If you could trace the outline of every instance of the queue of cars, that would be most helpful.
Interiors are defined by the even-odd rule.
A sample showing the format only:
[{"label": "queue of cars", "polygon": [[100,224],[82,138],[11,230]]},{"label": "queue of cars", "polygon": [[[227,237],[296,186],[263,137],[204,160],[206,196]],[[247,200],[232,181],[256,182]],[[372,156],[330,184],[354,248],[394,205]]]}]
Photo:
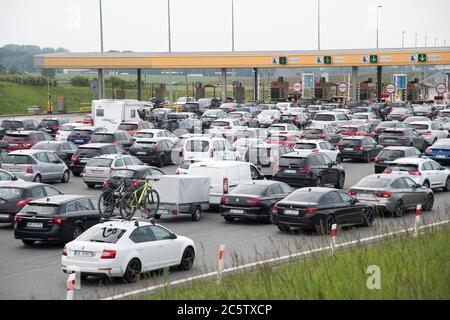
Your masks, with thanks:
[{"label": "queue of cars", "polygon": [[[0,126],[4,129],[0,176],[0,222],[14,223],[14,237],[30,247],[38,241],[66,243],[62,257],[62,270],[69,273],[74,266],[80,267],[82,277],[107,275],[124,277],[127,282],[135,281],[140,273],[169,266],[178,266],[185,271],[191,268],[195,258],[194,240],[177,235],[160,225],[151,222],[114,220],[101,222],[96,196],[64,195],[56,187],[42,183],[56,181],[69,183],[71,175],[80,176],[88,188],[104,187],[116,189],[123,179],[143,180],[147,177],[164,175],[163,167],[168,164],[178,164],[177,175],[209,177],[209,206],[229,223],[244,219],[254,219],[273,224],[283,233],[295,228],[329,233],[332,225],[370,227],[378,215],[392,214],[399,218],[420,204],[425,212],[433,209],[435,189],[450,191],[450,171],[440,164],[450,160],[450,145],[449,132],[444,126],[445,110],[428,112],[429,107],[418,108],[406,104],[389,106],[370,104],[351,107],[328,103],[300,106],[290,103],[243,106],[231,104],[198,107],[187,101],[183,112],[175,113],[166,107],[151,110],[149,117],[153,122],[121,123],[115,132],[96,126],[88,119],[73,123],[57,118],[44,119],[42,124],[20,123],[14,127],[8,119]],[[374,163],[374,174],[367,176],[347,191],[343,190],[348,173],[341,164],[348,159]],[[263,175],[259,166],[274,166],[272,175]]]}]

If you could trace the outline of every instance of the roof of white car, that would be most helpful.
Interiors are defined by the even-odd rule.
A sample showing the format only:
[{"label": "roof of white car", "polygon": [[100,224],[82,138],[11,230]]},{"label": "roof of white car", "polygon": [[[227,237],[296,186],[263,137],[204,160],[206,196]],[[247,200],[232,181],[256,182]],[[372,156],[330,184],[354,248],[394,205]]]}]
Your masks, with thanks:
[{"label": "roof of white car", "polygon": [[164,132],[168,130],[160,129],[143,129],[136,132],[137,133],[151,133]]},{"label": "roof of white car", "polygon": [[74,123],[66,123],[60,126],[67,126],[82,127],[89,126],[89,124],[87,124],[72,122]]},{"label": "roof of white car", "polygon": [[396,150],[403,151],[409,149],[415,149],[415,147],[409,146],[386,146],[388,147],[384,147],[383,150]]},{"label": "roof of white car", "polygon": [[418,124],[425,125],[429,125],[433,122],[429,121],[431,122],[425,121],[414,121],[408,124],[411,124],[409,125]]},{"label": "roof of white car", "polygon": [[320,139],[314,140],[316,139],[306,140],[308,139],[303,139],[299,141],[298,140],[297,144],[305,143],[306,144],[314,144],[312,143],[317,144],[323,142],[327,142],[326,140]]},{"label": "roof of white car", "polygon": [[407,164],[411,164],[415,165],[432,160],[428,158],[421,158],[409,157],[405,157],[403,158],[399,158],[393,161],[393,163],[400,164],[398,163]]},{"label": "roof of white car", "polygon": [[247,162],[237,161],[203,161],[194,164],[193,163],[191,167],[200,167],[219,168],[228,168],[235,167],[238,165],[249,165],[251,164]]},{"label": "roof of white car", "polygon": [[114,159],[122,157],[128,156],[130,155],[116,154],[107,154],[105,155],[97,156],[91,159],[110,159],[114,160]]},{"label": "roof of white car", "polygon": [[[130,221],[126,220],[122,220],[116,219],[118,220],[113,220],[107,221],[103,223],[100,223],[94,226],[95,228],[110,227],[123,229],[128,230],[133,230],[139,227],[152,225],[152,223],[144,221],[138,221],[138,226],[136,226],[136,220],[132,220]],[[154,224],[158,226],[160,225],[156,224]]]}]

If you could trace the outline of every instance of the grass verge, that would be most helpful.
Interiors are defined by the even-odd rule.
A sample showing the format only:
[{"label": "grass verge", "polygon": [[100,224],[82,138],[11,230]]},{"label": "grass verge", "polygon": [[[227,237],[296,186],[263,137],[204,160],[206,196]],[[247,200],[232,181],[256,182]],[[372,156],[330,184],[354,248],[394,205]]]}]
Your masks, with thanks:
[{"label": "grass verge", "polygon": [[[183,287],[167,287],[153,294],[137,297],[139,299],[151,299],[240,300],[265,299],[269,300],[290,299],[429,299],[450,299],[450,227],[447,225],[441,229],[431,230],[417,238],[408,236],[367,246],[360,246],[351,250],[339,251],[333,256],[327,255],[316,256],[279,267],[262,266],[255,272],[238,274],[224,278],[220,286],[214,280],[192,283]],[[381,289],[369,290],[367,284],[372,273],[368,273],[368,266],[376,266],[380,268]]]}]

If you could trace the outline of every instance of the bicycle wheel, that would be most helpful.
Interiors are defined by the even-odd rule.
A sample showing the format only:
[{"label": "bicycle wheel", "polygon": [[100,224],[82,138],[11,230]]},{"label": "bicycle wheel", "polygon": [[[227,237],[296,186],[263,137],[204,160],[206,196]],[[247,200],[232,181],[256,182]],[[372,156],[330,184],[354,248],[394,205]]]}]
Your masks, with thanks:
[{"label": "bicycle wheel", "polygon": [[135,194],[126,194],[128,195],[124,195],[121,199],[119,208],[121,216],[125,219],[127,220],[131,220],[131,219],[134,215],[137,209],[137,199]]},{"label": "bicycle wheel", "polygon": [[149,218],[154,216],[158,211],[160,203],[160,199],[159,195],[157,191],[153,189],[152,189],[148,191],[144,202],[143,200],[144,212]]},{"label": "bicycle wheel", "polygon": [[98,208],[100,215],[104,218],[108,218],[112,216],[114,212],[115,204],[114,195],[110,191],[106,190],[101,195],[98,202]]}]

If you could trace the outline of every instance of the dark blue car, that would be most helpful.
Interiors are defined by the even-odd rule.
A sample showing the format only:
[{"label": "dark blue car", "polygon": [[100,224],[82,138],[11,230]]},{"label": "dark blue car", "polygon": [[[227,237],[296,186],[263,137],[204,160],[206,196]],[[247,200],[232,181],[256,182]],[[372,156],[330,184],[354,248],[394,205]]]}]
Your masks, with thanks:
[{"label": "dark blue car", "polygon": [[87,127],[83,127],[75,128],[68,137],[67,140],[77,145],[82,145],[91,142],[92,137],[94,133],[103,133],[108,131],[104,128],[89,126],[85,126]]},{"label": "dark blue car", "polygon": [[433,145],[426,149],[424,155],[438,162],[443,163],[449,163],[450,161],[450,139],[441,139],[434,143]]}]

